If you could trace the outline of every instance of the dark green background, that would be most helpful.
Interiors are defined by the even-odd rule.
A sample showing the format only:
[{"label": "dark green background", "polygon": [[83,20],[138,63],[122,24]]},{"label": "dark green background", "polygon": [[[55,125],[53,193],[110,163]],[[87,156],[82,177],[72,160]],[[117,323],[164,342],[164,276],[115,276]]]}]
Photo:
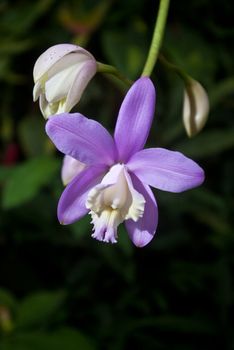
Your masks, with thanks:
[{"label": "dark green background", "polygon": [[[151,350],[234,349],[233,313],[234,309],[233,276],[234,259],[233,204],[234,183],[233,179],[234,163],[233,153],[234,139],[234,31],[233,18],[234,6],[231,1],[206,0],[172,1],[162,51],[167,58],[203,84],[210,95],[211,110],[208,122],[202,133],[192,139],[187,139],[182,121],[183,82],[172,72],[167,70],[158,62],[152,77],[157,90],[157,106],[148,146],[158,146],[181,151],[195,160],[206,170],[206,180],[202,187],[180,194],[155,191],[159,209],[159,224],[156,237],[147,247],[140,249],[134,247],[122,226],[119,230],[119,243],[115,245],[104,244],[91,239],[90,217],[68,227],[60,226],[56,217],[57,201],[63,189],[60,178],[62,156],[55,151],[44,132],[44,122],[37,103],[32,102],[32,71],[35,60],[48,47],[57,43],[72,42],[83,44],[99,61],[115,65],[129,78],[136,79],[141,73],[151,40],[158,2],[146,0],[94,1],[58,1],[52,0],[30,1],[2,1],[0,3],[0,140],[1,144],[0,163],[1,210],[0,218],[0,350],[47,350],[142,349]],[[123,87],[107,77],[97,74],[86,90],[77,110],[101,122],[112,132],[123,96]]]}]

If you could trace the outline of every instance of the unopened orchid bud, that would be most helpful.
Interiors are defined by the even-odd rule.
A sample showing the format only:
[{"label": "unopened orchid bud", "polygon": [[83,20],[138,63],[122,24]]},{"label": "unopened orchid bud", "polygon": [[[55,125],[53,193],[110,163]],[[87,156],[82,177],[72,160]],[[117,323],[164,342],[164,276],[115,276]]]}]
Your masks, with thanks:
[{"label": "unopened orchid bud", "polygon": [[70,156],[66,155],[63,160],[63,162],[61,174],[62,181],[64,185],[66,185],[72,181],[74,177],[80,173],[82,171],[83,171],[86,166],[85,164],[75,159]]},{"label": "unopened orchid bud", "polygon": [[68,112],[78,103],[87,85],[95,74],[97,69],[96,61],[90,53],[84,49],[78,46],[70,44],[60,44],[51,47],[42,54],[37,60],[34,67],[33,74],[35,84],[33,92],[33,100],[35,101],[39,98],[40,109],[43,115],[46,119],[51,115]]},{"label": "unopened orchid bud", "polygon": [[199,133],[204,126],[207,120],[209,111],[209,101],[207,93],[201,84],[195,80],[191,79],[186,85],[184,95],[183,114],[183,118],[184,126],[189,137],[195,136],[198,132]]}]

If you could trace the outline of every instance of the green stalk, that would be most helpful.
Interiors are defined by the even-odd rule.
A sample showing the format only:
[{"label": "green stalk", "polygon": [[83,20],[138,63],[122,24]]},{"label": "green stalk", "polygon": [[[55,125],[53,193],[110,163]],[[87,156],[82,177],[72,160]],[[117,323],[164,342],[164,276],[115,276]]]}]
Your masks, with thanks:
[{"label": "green stalk", "polygon": [[160,63],[161,63],[168,69],[174,71],[177,75],[181,77],[185,84],[189,84],[191,79],[191,77],[184,71],[181,68],[170,62],[161,54],[160,54],[158,58],[159,58]]},{"label": "green stalk", "polygon": [[155,24],[155,27],[151,44],[147,59],[142,73],[142,76],[150,76],[156,63],[161,45],[164,33],[166,22],[169,6],[170,0],[160,0],[159,10]]},{"label": "green stalk", "polygon": [[127,87],[129,87],[131,86],[133,82],[132,81],[128,79],[123,75],[113,66],[105,64],[98,62],[97,63],[97,71],[103,73],[110,74],[114,76],[124,83]]}]

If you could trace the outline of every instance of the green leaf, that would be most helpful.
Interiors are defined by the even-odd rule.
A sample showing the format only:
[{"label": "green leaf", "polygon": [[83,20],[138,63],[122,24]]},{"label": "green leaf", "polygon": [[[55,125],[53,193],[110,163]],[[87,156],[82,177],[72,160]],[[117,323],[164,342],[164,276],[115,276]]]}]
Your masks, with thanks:
[{"label": "green leaf", "polygon": [[211,108],[214,108],[222,101],[227,97],[233,95],[234,91],[234,77],[229,77],[225,79],[224,79],[220,82],[215,84],[215,85],[211,91],[210,89],[209,96],[209,97]]},{"label": "green leaf", "polygon": [[9,9],[3,13],[1,20],[1,27],[8,35],[10,34],[17,35],[21,35],[29,30],[32,25],[49,9],[52,4],[54,0],[40,0],[42,1],[23,3],[17,5],[19,6],[13,6]]},{"label": "green leaf", "polygon": [[9,176],[13,170],[13,168],[11,167],[0,166],[0,182],[2,182],[7,179],[8,179]]},{"label": "green leaf", "polygon": [[67,328],[68,329],[60,329],[52,333],[40,332],[24,333],[15,335],[12,339],[6,340],[3,349],[12,350],[65,350],[94,350],[95,348],[90,340],[79,331]]},{"label": "green leaf", "polygon": [[65,299],[65,293],[62,291],[57,291],[55,292],[43,292],[31,295],[24,299],[21,304],[19,304],[16,320],[16,328],[29,328],[40,325],[44,325],[47,320],[60,308]]},{"label": "green leaf", "polygon": [[7,289],[0,288],[0,306],[5,306],[11,308],[11,309],[15,307],[16,303],[15,299],[14,298],[11,293],[6,290]]},{"label": "green leaf", "polygon": [[215,323],[208,322],[208,320],[197,318],[198,317],[190,318],[181,316],[171,315],[164,315],[159,317],[151,318],[147,318],[139,320],[135,320],[131,325],[130,330],[137,329],[137,328],[142,330],[144,326],[145,327],[153,327],[165,331],[169,331],[180,332],[184,334],[188,333],[203,334],[211,334],[216,331],[215,327],[216,327]]},{"label": "green leaf", "polygon": [[19,125],[18,132],[21,145],[24,151],[27,156],[33,156],[31,157],[39,156],[43,154],[48,154],[54,148],[49,148],[50,144],[48,138],[45,133],[45,121],[42,117],[38,118],[38,116],[29,116],[22,120]]},{"label": "green leaf", "polygon": [[5,57],[1,56],[0,59],[0,79],[6,79],[7,81],[7,75],[9,74],[10,68],[10,62],[7,57]]},{"label": "green leaf", "polygon": [[19,41],[20,40],[16,41],[10,40],[7,38],[4,39],[6,40],[2,40],[0,44],[0,54],[2,55],[6,55],[19,54],[23,52],[24,51],[26,51],[34,45],[34,41],[31,39],[27,39]]},{"label": "green leaf", "polygon": [[234,145],[234,128],[229,129],[215,130],[204,131],[193,139],[188,139],[182,143],[178,144],[176,148],[180,151],[186,153],[186,155],[193,157],[200,157],[200,158],[209,156],[213,156],[224,151],[233,147]]},{"label": "green leaf", "polygon": [[176,31],[169,28],[167,29],[165,39],[163,45],[173,62],[184,70],[195,79],[200,80],[205,84],[210,84],[213,80],[215,72],[217,55],[216,55],[213,47],[207,44],[203,37],[195,31],[193,31],[182,24],[178,27]]},{"label": "green leaf", "polygon": [[43,186],[49,184],[55,175],[59,168],[60,162],[56,159],[52,157],[39,157],[32,160],[27,161],[20,165],[15,168],[9,175],[3,190],[2,206],[6,209],[12,208],[24,203],[29,200],[36,196],[37,194]]},{"label": "green leaf", "polygon": [[103,49],[110,62],[119,69],[127,76],[134,79],[139,75],[141,71],[145,61],[147,54],[146,36],[144,23],[136,21],[133,26],[129,28],[123,32],[119,28],[115,31],[113,30],[104,32],[102,38],[102,43]]}]

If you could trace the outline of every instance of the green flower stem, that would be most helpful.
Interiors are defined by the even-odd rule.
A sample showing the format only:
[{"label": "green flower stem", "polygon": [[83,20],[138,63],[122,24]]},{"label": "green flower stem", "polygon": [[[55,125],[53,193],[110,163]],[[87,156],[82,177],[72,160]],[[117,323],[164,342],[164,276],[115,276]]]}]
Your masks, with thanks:
[{"label": "green flower stem", "polygon": [[191,77],[180,68],[174,64],[170,62],[161,54],[159,56],[159,60],[163,65],[164,66],[168,69],[174,71],[177,75],[181,77],[181,78],[185,83],[187,86],[190,83],[191,79]]},{"label": "green flower stem", "polygon": [[158,13],[155,25],[155,27],[151,44],[148,56],[142,73],[142,76],[150,76],[156,63],[163,37],[166,22],[169,6],[170,0],[160,0],[159,10]]},{"label": "green flower stem", "polygon": [[105,64],[98,62],[97,63],[97,71],[103,73],[110,74],[114,76],[120,80],[128,87],[130,87],[133,83],[132,81],[128,79],[123,75],[113,66]]}]

